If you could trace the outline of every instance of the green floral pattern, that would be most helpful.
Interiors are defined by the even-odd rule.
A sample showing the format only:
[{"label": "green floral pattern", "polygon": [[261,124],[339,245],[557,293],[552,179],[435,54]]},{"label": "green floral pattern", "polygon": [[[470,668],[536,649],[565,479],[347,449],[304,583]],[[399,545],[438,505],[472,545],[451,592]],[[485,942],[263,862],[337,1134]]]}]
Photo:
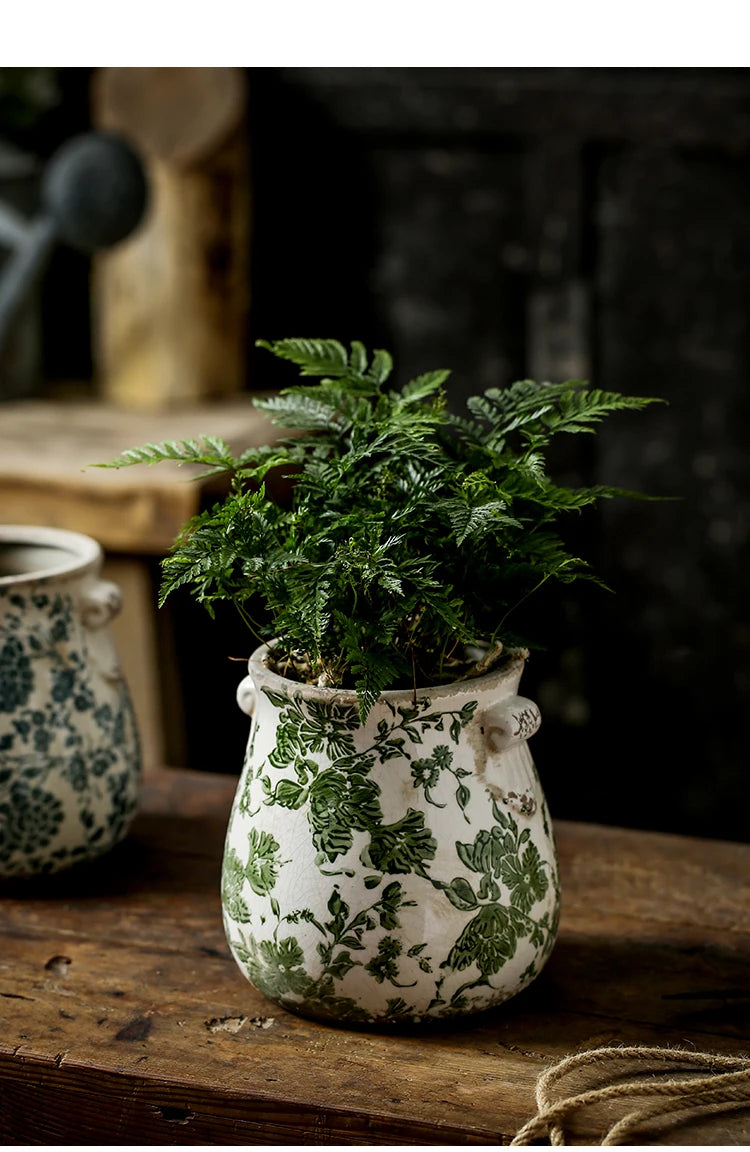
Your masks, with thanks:
[{"label": "green floral pattern", "polygon": [[[307,691],[262,669],[246,759],[229,826],[223,871],[223,907],[226,931],[234,956],[251,982],[274,1001],[305,1014],[355,1023],[416,1021],[483,1010],[517,992],[538,974],[555,941],[559,903],[556,856],[546,809],[523,733],[513,747],[495,755],[484,744],[481,712],[496,700],[492,675],[459,692],[440,695],[437,690],[403,704],[403,694],[386,694],[361,726],[356,705],[341,694]],[[503,798],[521,791],[539,798],[533,812],[517,814]],[[514,683],[501,678],[501,694],[511,695]],[[508,784],[490,773],[512,772]]]},{"label": "green floral pattern", "polygon": [[136,809],[140,769],[138,742],[128,693],[122,681],[108,682],[99,673],[89,651],[89,635],[77,613],[74,581],[42,581],[0,588],[0,876],[20,876],[54,871],[100,854],[123,836]]}]

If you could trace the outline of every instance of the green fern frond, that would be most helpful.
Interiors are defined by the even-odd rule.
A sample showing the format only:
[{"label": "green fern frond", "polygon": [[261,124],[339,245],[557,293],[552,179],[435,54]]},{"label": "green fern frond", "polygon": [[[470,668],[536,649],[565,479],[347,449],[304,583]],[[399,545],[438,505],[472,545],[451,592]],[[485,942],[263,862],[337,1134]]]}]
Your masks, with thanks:
[{"label": "green fern frond", "polygon": [[262,340],[256,341],[256,345],[266,349],[279,358],[290,361],[299,367],[301,377],[315,377],[352,380],[372,384],[378,387],[388,378],[392,370],[392,359],[389,353],[383,350],[375,350],[369,369],[367,365],[367,351],[360,341],[352,342],[349,354],[339,341],[328,339],[304,339],[292,338],[270,342]]},{"label": "green fern frond", "polygon": [[387,351],[378,349],[374,352],[371,366],[367,375],[378,387],[384,383],[390,376],[393,368],[393,362],[391,356]]},{"label": "green fern frond", "polygon": [[[544,450],[556,434],[594,431],[602,418],[619,411],[641,409],[656,401],[588,388],[583,382],[543,383],[525,380],[469,398],[465,416],[449,413],[442,390],[449,371],[426,371],[399,388],[382,388],[393,367],[389,353],[353,341],[348,349],[340,341],[291,339],[258,344],[299,368],[300,382],[255,404],[290,434],[277,444],[245,449],[236,459],[223,439],[209,436],[146,445],[123,452],[109,467],[173,460],[233,474],[228,495],[187,523],[171,554],[163,562],[162,598],[185,587],[212,613],[218,600],[232,602],[252,629],[255,599],[264,604],[267,634],[277,637],[279,652],[305,651],[313,680],[323,671],[336,686],[357,689],[363,719],[383,690],[441,678],[446,656],[463,643],[509,641],[507,619],[547,581],[597,580],[585,561],[569,553],[556,529],[564,517],[606,498],[640,495],[604,485],[575,488],[557,484],[550,474]],[[264,476],[278,466],[290,480],[288,503],[276,504],[265,491]]]},{"label": "green fern frond", "polygon": [[466,403],[470,411],[486,427],[481,438],[484,444],[501,450],[510,435],[517,431],[529,442],[540,447],[547,444],[551,436],[560,432],[575,433],[594,431],[591,426],[610,413],[626,410],[641,410],[652,403],[663,402],[655,398],[629,396],[597,389],[588,389],[584,381],[570,380],[560,384],[540,383],[529,380],[521,380],[504,389],[488,389],[480,396],[470,398]]},{"label": "green fern frond", "polygon": [[553,410],[546,413],[540,418],[550,434],[562,432],[569,433],[593,432],[592,424],[599,423],[606,415],[623,410],[639,411],[654,403],[664,403],[656,398],[623,395],[598,389],[585,389],[581,386],[580,390],[572,389],[560,396]]},{"label": "green fern frond", "polygon": [[467,407],[474,416],[487,422],[495,435],[506,435],[526,423],[531,423],[540,419],[542,415],[553,408],[555,404],[571,387],[571,382],[560,384],[538,383],[531,380],[520,380],[504,389],[490,388],[481,395],[467,399]]},{"label": "green fern frond", "polygon": [[350,372],[356,377],[361,377],[367,373],[367,351],[364,345],[358,341],[353,341],[350,346],[350,351],[348,363]]},{"label": "green fern frond", "polygon": [[292,362],[300,369],[300,375],[304,377],[343,377],[352,371],[346,349],[339,341],[328,339],[306,339],[292,338],[273,341],[257,340],[256,346],[265,348],[278,358]]},{"label": "green fern frond", "polygon": [[287,466],[295,462],[296,456],[293,445],[287,448],[270,445],[265,445],[248,449],[236,460],[237,477],[261,483],[272,469]]},{"label": "green fern frond", "polygon": [[527,492],[524,497],[556,512],[578,511],[587,506],[595,504],[601,499],[620,498],[648,500],[653,498],[641,493],[604,485],[573,488],[560,487],[546,479],[536,490]]},{"label": "green fern frond", "polygon": [[354,678],[354,686],[358,695],[360,721],[364,724],[370,711],[384,690],[393,682],[394,672],[399,668],[391,657],[374,651],[362,652],[358,649],[356,653],[352,653],[350,657],[351,670]]},{"label": "green fern frond", "polygon": [[488,426],[479,419],[471,420],[461,414],[451,413],[449,417],[449,425],[457,435],[459,440],[467,447],[473,447],[482,448],[486,445],[488,437]]},{"label": "green fern frond", "polygon": [[433,395],[438,391],[451,375],[450,370],[439,370],[420,375],[405,385],[400,394],[400,405],[413,405],[422,401]]},{"label": "green fern frond", "polygon": [[507,505],[504,501],[492,500],[473,506],[459,499],[445,501],[441,507],[448,515],[452,532],[455,534],[456,544],[460,548],[465,542],[475,540],[486,535],[488,531],[511,527],[520,529],[522,526],[519,520],[506,514]]},{"label": "green fern frond", "polygon": [[289,429],[308,431],[347,427],[350,423],[333,404],[301,390],[294,389],[272,396],[255,400],[255,406],[269,415],[274,423]]},{"label": "green fern frond", "polygon": [[188,463],[201,465],[216,470],[232,470],[237,463],[227,443],[218,437],[204,435],[197,439],[172,440],[159,443],[148,443],[142,446],[125,450],[121,455],[105,463],[96,463],[93,467],[112,468],[118,469],[136,464],[153,464],[168,460],[175,461],[180,465]]}]

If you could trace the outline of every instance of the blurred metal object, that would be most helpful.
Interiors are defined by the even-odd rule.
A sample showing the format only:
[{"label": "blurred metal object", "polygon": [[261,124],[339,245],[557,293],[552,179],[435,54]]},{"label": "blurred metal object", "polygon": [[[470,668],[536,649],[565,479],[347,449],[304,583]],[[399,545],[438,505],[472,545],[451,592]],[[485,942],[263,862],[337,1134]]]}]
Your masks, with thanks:
[{"label": "blurred metal object", "polygon": [[[19,313],[32,293],[56,244],[63,243],[85,253],[91,253],[115,244],[132,233],[142,218],[147,204],[147,181],[140,161],[134,150],[119,135],[96,132],[77,136],[65,143],[50,160],[41,177],[41,212],[28,220],[13,206],[0,199],[0,244],[12,250],[0,270],[0,367]],[[13,173],[33,171],[36,162],[4,147],[0,154],[0,177],[6,169]],[[0,376],[0,391],[5,375],[4,370]]]},{"label": "blurred metal object", "polygon": [[[6,267],[12,260],[15,248],[24,240],[28,214],[37,202],[41,166],[36,159],[0,139],[0,281]],[[42,375],[41,315],[39,288],[35,285],[18,308],[4,353],[0,359],[0,400],[29,398],[40,390]]]}]

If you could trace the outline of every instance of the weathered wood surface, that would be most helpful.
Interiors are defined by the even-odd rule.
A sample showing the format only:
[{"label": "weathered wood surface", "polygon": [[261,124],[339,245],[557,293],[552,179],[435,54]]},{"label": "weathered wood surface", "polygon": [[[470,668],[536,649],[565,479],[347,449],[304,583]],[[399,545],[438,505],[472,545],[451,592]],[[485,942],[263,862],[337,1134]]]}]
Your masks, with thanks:
[{"label": "weathered wood surface", "polygon": [[343,1030],[303,1020],[272,1005],[246,983],[228,952],[221,925],[218,891],[221,848],[235,780],[195,773],[159,772],[145,788],[143,809],[127,841],[88,871],[3,890],[0,923],[0,1136],[6,1143],[81,1144],[506,1144],[534,1110],[534,1083],[541,1068],[567,1053],[608,1043],[671,1044],[730,1053],[747,1052],[750,1017],[750,847],[570,823],[557,826],[565,902],[560,940],[541,978],[519,997],[484,1017],[432,1031],[391,1034]]},{"label": "weathered wood surface", "polygon": [[43,524],[83,532],[96,538],[105,549],[134,555],[165,554],[185,520],[198,511],[210,482],[188,483],[204,469],[198,466],[180,466],[167,462],[151,468],[145,466],[117,471],[87,467],[113,458],[128,448],[150,442],[212,434],[226,439],[235,450],[271,442],[277,436],[269,420],[253,407],[249,397],[203,404],[185,404],[179,411],[158,415],[124,411],[106,403],[86,400],[37,400],[8,403],[0,407],[0,519],[5,523]]}]

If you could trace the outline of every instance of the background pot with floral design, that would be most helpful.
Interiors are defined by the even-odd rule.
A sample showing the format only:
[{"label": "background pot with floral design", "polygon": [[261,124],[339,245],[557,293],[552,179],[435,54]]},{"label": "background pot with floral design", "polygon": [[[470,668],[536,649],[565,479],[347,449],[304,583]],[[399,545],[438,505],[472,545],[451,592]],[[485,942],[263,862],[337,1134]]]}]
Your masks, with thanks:
[{"label": "background pot with floral design", "polygon": [[124,836],[136,809],[140,771],[138,740],[129,695],[120,670],[108,623],[121,607],[118,587],[99,578],[103,555],[97,541],[76,533],[40,527],[0,526],[0,878],[53,872],[105,852]]},{"label": "background pot with floral design", "polygon": [[357,1023],[415,1021],[471,1013],[494,1006],[521,990],[537,975],[554,945],[559,913],[559,888],[555,849],[547,808],[526,741],[540,724],[536,704],[517,695],[526,652],[511,653],[501,667],[481,677],[431,689],[385,691],[362,723],[356,693],[295,683],[271,670],[268,647],[256,651],[238,693],[239,705],[253,716],[247,754],[230,820],[223,867],[223,911],[228,941],[241,970],[257,988],[282,1006],[318,1017]]}]

